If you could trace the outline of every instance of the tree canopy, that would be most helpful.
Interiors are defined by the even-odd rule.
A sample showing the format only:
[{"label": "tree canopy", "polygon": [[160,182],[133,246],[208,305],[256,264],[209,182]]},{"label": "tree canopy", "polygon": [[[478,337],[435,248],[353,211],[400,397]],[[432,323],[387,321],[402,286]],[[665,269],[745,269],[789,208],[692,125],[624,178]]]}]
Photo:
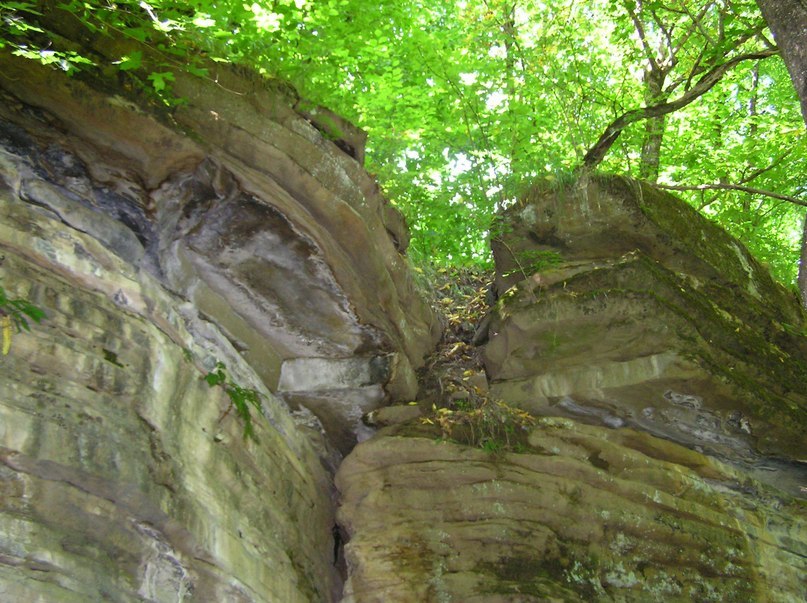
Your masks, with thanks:
[{"label": "tree canopy", "polygon": [[413,233],[412,258],[446,264],[486,264],[489,260],[489,233],[495,212],[513,201],[526,185],[539,180],[564,182],[586,167],[648,179],[675,191],[741,239],[786,283],[794,283],[807,197],[807,141],[795,89],[755,0],[412,0],[393,2],[362,0],[151,0],[72,0],[61,2],[0,2],[0,42],[11,51],[71,72],[113,68],[135,77],[144,59],[137,53],[123,54],[110,66],[61,43],[58,27],[81,27],[91,36],[128,37],[148,44],[162,61],[150,65],[138,81],[170,105],[173,74],[179,68],[209,78],[206,61],[245,64],[266,76],[288,81],[306,98],[342,114],[369,132],[368,168],[378,176],[389,197],[405,213]]}]

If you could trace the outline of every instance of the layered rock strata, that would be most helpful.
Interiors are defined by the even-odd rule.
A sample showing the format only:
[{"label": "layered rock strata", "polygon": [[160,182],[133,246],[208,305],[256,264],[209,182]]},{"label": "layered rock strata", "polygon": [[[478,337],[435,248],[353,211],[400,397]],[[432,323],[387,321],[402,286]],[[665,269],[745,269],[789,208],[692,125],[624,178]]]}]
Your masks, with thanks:
[{"label": "layered rock strata", "polygon": [[[64,601],[328,601],[339,597],[340,578],[334,564],[332,484],[328,471],[357,440],[361,414],[389,400],[411,397],[417,389],[414,371],[439,334],[439,326],[413,284],[404,255],[409,238],[401,216],[387,202],[362,166],[364,134],[341,120],[339,141],[328,130],[334,114],[300,101],[292,91],[211,63],[207,78],[176,71],[173,92],[184,100],[169,110],[155,97],[119,82],[118,74],[95,71],[73,78],[2,51],[0,61],[0,242],[2,286],[10,297],[28,300],[46,312],[44,323],[13,337],[10,353],[0,365],[0,599]],[[136,47],[103,35],[89,41],[70,30],[71,19],[52,25],[100,64],[110,64]],[[230,397],[254,391],[263,402],[263,416],[251,409],[257,440],[248,439]],[[211,387],[202,379],[220,363],[228,376],[224,386]],[[152,49],[141,46],[146,71]]]},{"label": "layered rock strata", "polygon": [[[330,480],[312,447],[283,402],[271,394],[222,333],[143,271],[139,271],[89,235],[67,227],[49,212],[8,197],[7,190],[0,201],[3,285],[11,296],[31,300],[48,313],[43,323],[13,337],[10,353],[2,359],[0,419],[0,599],[7,601],[295,601],[330,600],[339,589],[339,578],[332,565]],[[234,382],[260,393],[266,417],[253,416],[258,442],[244,439],[234,412],[225,417],[229,401],[221,387],[211,388],[201,378],[217,359],[225,363]]]},{"label": "layered rock strata", "polygon": [[693,601],[803,601],[807,594],[803,577],[807,568],[807,508],[804,503],[748,478],[745,474],[700,453],[636,430],[588,426],[570,419],[546,417],[531,433],[523,452],[493,455],[479,449],[445,442],[416,428],[388,428],[375,438],[359,445],[341,466],[336,480],[343,498],[338,517],[351,535],[345,551],[351,572],[343,601],[370,602],[405,601],[519,602],[578,601],[688,602]]},{"label": "layered rock strata", "polygon": [[[588,177],[567,188],[537,188],[504,215],[494,242],[499,300],[477,332],[492,396],[540,416],[536,423],[512,421],[505,410],[468,411],[467,402],[444,400],[445,410],[383,429],[375,438],[357,446],[336,474],[342,502],[338,515],[350,538],[345,551],[350,572],[344,601],[665,601],[803,601],[807,596],[804,579],[807,554],[807,322],[795,295],[773,282],[742,245],[675,198],[646,185],[618,178]],[[460,443],[482,443],[488,451]]]},{"label": "layered rock strata", "polygon": [[619,178],[597,177],[559,191],[534,190],[528,198],[504,216],[503,234],[494,242],[498,287],[502,297],[493,311],[483,356],[494,395],[538,414],[570,416],[595,424],[640,429],[743,466],[795,493],[807,455],[807,321],[794,293],[774,282],[742,245],[675,197],[646,185]]},{"label": "layered rock strata", "polygon": [[[325,110],[296,112],[299,100],[289,88],[241,77],[222,66],[203,79],[177,70],[172,90],[183,102],[167,114],[150,99],[109,93],[110,81],[71,81],[29,61],[3,56],[6,93],[3,112],[8,153],[26,160],[10,160],[15,196],[50,209],[67,225],[96,237],[122,257],[154,275],[221,327],[270,389],[330,420],[327,426],[341,451],[351,448],[359,416],[387,399],[412,398],[417,388],[414,371],[439,335],[440,327],[415,287],[403,254],[409,241],[405,223],[358,161],[323,134],[316,120]],[[133,49],[102,37],[85,50],[112,61]],[[335,367],[311,381],[282,377],[305,363]],[[363,156],[362,136],[345,130],[354,155]],[[324,390],[330,394],[325,409],[319,401]]]}]

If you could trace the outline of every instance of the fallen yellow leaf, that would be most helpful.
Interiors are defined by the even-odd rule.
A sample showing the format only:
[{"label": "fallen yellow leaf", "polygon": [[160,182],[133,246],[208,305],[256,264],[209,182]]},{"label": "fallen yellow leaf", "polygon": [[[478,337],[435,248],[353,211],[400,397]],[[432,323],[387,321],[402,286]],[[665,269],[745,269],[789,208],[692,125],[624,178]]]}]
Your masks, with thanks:
[{"label": "fallen yellow leaf", "polygon": [[5,315],[2,319],[3,342],[2,349],[2,354],[6,356],[9,352],[11,344],[12,332],[11,316]]}]

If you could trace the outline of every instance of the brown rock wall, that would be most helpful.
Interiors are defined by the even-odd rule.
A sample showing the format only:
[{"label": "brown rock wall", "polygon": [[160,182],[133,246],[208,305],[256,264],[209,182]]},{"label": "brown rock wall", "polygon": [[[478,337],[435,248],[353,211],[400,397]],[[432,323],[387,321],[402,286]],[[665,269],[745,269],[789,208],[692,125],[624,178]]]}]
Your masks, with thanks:
[{"label": "brown rock wall", "polygon": [[[114,71],[92,70],[73,78],[5,51],[0,54],[0,275],[8,295],[27,299],[47,313],[43,323],[13,337],[11,352],[0,364],[0,601],[327,601],[337,599],[342,581],[333,563],[333,493],[329,470],[356,441],[362,413],[392,400],[415,395],[415,371],[439,335],[439,325],[415,286],[404,254],[409,237],[404,222],[360,164],[364,134],[342,122],[344,140],[333,140],[320,121],[333,115],[307,107],[301,116],[294,91],[213,63],[209,79],[177,72],[174,87],[185,103],[168,108]],[[265,413],[252,409],[257,441],[242,438],[244,428],[223,387],[210,388],[202,378],[221,361],[231,385],[259,393]],[[102,35],[89,41],[55,16],[54,28],[107,65],[137,44]],[[157,59],[143,46],[144,62]],[[351,144],[349,155],[335,143]]]},{"label": "brown rock wall", "polygon": [[[344,152],[294,109],[298,100],[291,90],[237,74],[227,67],[212,65],[216,73],[205,79],[177,72],[173,90],[185,100],[169,113],[153,104],[154,100],[125,88],[112,92],[116,84],[97,73],[82,80],[65,78],[47,68],[6,54],[0,57],[5,75],[5,101],[0,113],[5,125],[7,186],[17,198],[49,208],[70,226],[93,235],[131,263],[152,273],[220,326],[272,390],[277,388],[285,362],[304,359],[384,361],[393,367],[378,384],[391,399],[413,398],[417,387],[414,372],[439,335],[439,325],[413,283],[403,252],[408,239],[404,223],[354,157]],[[329,427],[339,448],[346,451],[355,441],[356,417],[350,386],[333,379],[338,421]],[[104,38],[91,43],[88,52],[116,54],[124,48]],[[302,400],[307,390],[304,383],[293,399]],[[354,132],[354,145],[362,139]]]},{"label": "brown rock wall", "polygon": [[738,463],[766,466],[758,473],[798,494],[804,475],[797,462],[791,476],[771,469],[770,459],[792,462],[807,455],[807,337],[807,322],[795,296],[773,280],[741,244],[674,197],[649,186],[618,178],[592,177],[560,191],[537,190],[504,216],[504,233],[496,245],[497,276],[502,298],[494,309],[483,356],[494,395],[538,414],[570,416],[612,427],[631,426]]},{"label": "brown rock wall", "polygon": [[359,445],[341,466],[336,479],[343,499],[338,517],[351,536],[345,551],[350,571],[345,601],[724,601],[733,600],[798,601],[807,596],[803,580],[807,520],[804,503],[789,498],[704,455],[639,432],[581,425],[570,419],[545,418],[531,434],[524,453],[493,456],[482,450],[391,432]]},{"label": "brown rock wall", "polygon": [[645,185],[617,178],[591,176],[567,188],[538,188],[504,214],[494,246],[499,299],[477,332],[492,397],[540,416],[534,430],[529,420],[508,420],[505,407],[476,400],[464,390],[436,401],[434,414],[382,430],[376,437],[357,446],[341,465],[336,480],[342,498],[338,518],[348,533],[345,601],[523,602],[528,601],[801,601],[805,599],[807,413],[807,322],[795,296],[771,280],[742,245],[677,199]]}]

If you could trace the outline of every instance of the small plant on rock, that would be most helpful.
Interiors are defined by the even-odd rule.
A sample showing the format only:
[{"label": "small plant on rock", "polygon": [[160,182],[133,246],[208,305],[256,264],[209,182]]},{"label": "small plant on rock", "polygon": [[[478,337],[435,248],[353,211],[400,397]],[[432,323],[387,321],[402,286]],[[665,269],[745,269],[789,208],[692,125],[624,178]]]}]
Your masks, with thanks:
[{"label": "small plant on rock", "polygon": [[455,408],[435,408],[432,416],[421,419],[423,423],[437,425],[441,428],[442,438],[482,449],[494,454],[509,451],[518,451],[524,448],[524,440],[529,430],[535,423],[535,418],[527,412],[513,407],[501,401],[484,398],[475,404],[464,401],[458,402]]},{"label": "small plant on rock", "polygon": [[0,323],[3,333],[2,354],[7,355],[10,349],[14,330],[18,333],[23,330],[30,331],[30,327],[27,318],[39,323],[45,316],[45,312],[25,299],[10,299],[7,294],[4,288],[0,285]]},{"label": "small plant on rock", "polygon": [[203,377],[210,387],[220,386],[224,389],[230,400],[230,404],[219,420],[223,420],[233,408],[244,423],[244,439],[250,438],[257,442],[252,421],[250,406],[254,407],[262,415],[263,409],[259,394],[256,390],[241,387],[230,380],[227,374],[225,365],[220,361],[215,364],[214,370]]}]

